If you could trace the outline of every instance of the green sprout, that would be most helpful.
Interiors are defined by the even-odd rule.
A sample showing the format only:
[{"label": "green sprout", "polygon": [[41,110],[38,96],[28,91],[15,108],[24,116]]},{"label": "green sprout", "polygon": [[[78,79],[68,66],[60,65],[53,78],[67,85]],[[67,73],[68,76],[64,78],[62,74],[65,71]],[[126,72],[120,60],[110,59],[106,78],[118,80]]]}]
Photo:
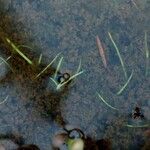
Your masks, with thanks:
[{"label": "green sprout", "polygon": [[[13,72],[14,72],[13,68],[8,64],[7,59],[8,61],[11,57],[10,55],[6,60],[0,56],[0,58],[12,71]],[[0,66],[2,64],[1,62]]]},{"label": "green sprout", "polygon": [[5,99],[1,102],[0,101],[0,105],[6,102],[9,97],[8,94]]},{"label": "green sprout", "polygon": [[111,33],[109,31],[108,33],[109,37],[114,46],[115,49],[119,58],[123,71],[126,79],[127,79],[127,75],[124,63],[119,50],[115,42],[112,37]]},{"label": "green sprout", "polygon": [[129,83],[132,78],[133,74],[133,70],[127,81],[126,82],[117,93],[117,95],[120,95],[125,89]]},{"label": "green sprout", "polygon": [[12,42],[11,43],[10,39],[6,38],[6,41],[10,44],[13,49],[14,50],[22,57],[31,65],[33,64],[31,60],[21,52],[19,48]]},{"label": "green sprout", "polygon": [[50,63],[38,74],[35,78],[37,78],[42,74],[50,67],[60,54],[59,52]]},{"label": "green sprout", "polygon": [[99,97],[106,105],[112,109],[116,110],[120,110],[116,108],[107,103],[105,99],[98,93],[97,93]]}]

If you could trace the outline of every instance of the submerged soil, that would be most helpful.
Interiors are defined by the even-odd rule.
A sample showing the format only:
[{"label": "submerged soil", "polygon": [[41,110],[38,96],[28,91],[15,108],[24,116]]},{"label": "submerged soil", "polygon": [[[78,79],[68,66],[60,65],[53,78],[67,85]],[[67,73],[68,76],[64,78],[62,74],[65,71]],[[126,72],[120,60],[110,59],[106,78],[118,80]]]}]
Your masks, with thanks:
[{"label": "submerged soil", "polygon": [[[25,0],[0,0],[0,56],[6,59],[10,56],[12,57],[7,61],[13,70],[13,73],[6,64],[2,63],[0,69],[0,96],[2,101],[8,96],[7,101],[0,105],[0,134],[14,133],[12,134],[23,136],[26,144],[36,144],[43,150],[47,150],[52,149],[52,139],[55,134],[63,131],[63,127],[64,123],[80,128],[85,134],[96,140],[108,138],[111,141],[113,149],[140,149],[148,143],[147,134],[148,127],[140,127],[138,126],[149,125],[150,115],[150,96],[149,92],[150,86],[150,79],[149,74],[145,76],[146,64],[146,59],[144,45],[144,33],[147,33],[148,46],[150,47],[150,30],[149,26],[150,4],[149,0],[134,0],[135,4],[130,0],[85,0],[59,0]],[[54,74],[60,57],[65,57],[59,71],[63,73],[67,72],[72,75],[76,73],[80,61],[81,59],[81,69],[85,72],[80,75],[71,83],[61,90],[57,91],[55,85],[50,79]],[[127,87],[120,96],[116,94],[126,81],[117,53],[107,33],[110,32],[119,49],[124,62],[128,78],[133,70],[133,76]],[[17,45],[25,45],[31,48],[23,47],[21,49],[24,54],[34,62],[33,66],[28,64],[21,56],[14,52],[11,46],[5,41],[5,37],[9,38]],[[107,62],[107,68],[104,67],[96,45],[96,36],[99,36],[104,46]],[[58,53],[62,53],[53,65],[37,79],[34,78],[43,68],[47,66]],[[135,119],[132,117],[135,107],[139,107],[144,117],[143,119]],[[101,94],[107,102],[119,110],[114,110],[109,107],[99,99],[97,92]],[[40,65],[38,65],[38,60],[41,53],[43,55],[42,60]],[[128,126],[131,125],[136,127]]]}]

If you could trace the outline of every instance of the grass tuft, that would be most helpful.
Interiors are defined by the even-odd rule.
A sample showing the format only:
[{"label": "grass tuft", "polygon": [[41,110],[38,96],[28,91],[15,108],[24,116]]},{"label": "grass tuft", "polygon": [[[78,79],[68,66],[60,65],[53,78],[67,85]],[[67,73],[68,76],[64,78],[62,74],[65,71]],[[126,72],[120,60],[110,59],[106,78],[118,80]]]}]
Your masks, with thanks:
[{"label": "grass tuft", "polygon": [[59,52],[52,61],[39,73],[35,78],[37,78],[42,74],[50,67],[60,54]]}]

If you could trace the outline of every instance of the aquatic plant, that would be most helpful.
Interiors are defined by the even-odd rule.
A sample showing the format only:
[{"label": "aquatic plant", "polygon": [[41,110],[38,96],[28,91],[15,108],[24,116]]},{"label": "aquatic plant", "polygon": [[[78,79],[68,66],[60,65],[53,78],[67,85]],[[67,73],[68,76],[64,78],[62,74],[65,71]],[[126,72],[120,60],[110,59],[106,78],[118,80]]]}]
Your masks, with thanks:
[{"label": "aquatic plant", "polygon": [[33,64],[31,60],[21,52],[19,48],[12,42],[11,43],[10,39],[6,38],[6,41],[10,44],[14,51],[15,51],[22,57],[31,65]]},{"label": "aquatic plant", "polygon": [[112,37],[111,33],[109,31],[108,34],[111,41],[112,42],[115,49],[119,58],[121,64],[124,74],[124,75],[127,80],[127,75],[124,63],[119,50],[115,42]]},{"label": "aquatic plant", "polygon": [[97,93],[99,98],[110,108],[116,110],[120,110],[116,108],[107,103],[105,99],[98,93]]},{"label": "aquatic plant", "polygon": [[126,82],[117,93],[117,95],[120,95],[125,89],[129,83],[132,78],[133,74],[133,70],[127,81]]},{"label": "aquatic plant", "polygon": [[47,70],[53,63],[58,57],[60,54],[59,52],[50,63],[38,74],[35,78],[37,78]]},{"label": "aquatic plant", "polygon": [[59,69],[63,59],[63,57],[62,57],[59,62],[57,66],[56,72],[55,73],[54,78],[50,78],[54,83],[56,86],[56,90],[58,90],[62,87],[66,85],[66,84],[72,80],[76,80],[74,79],[85,71],[80,71],[81,67],[81,60],[78,67],[76,73],[69,78],[68,79],[68,80],[62,83],[58,83],[58,80],[57,82],[56,77],[58,70]]}]

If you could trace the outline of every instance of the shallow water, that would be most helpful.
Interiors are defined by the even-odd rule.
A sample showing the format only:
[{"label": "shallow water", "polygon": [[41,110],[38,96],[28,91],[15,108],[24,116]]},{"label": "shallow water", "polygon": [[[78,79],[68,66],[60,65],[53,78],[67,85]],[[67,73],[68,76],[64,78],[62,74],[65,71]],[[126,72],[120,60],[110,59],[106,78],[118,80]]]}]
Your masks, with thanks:
[{"label": "shallow water", "polygon": [[[17,55],[11,52],[10,47],[1,40],[0,43],[0,52],[4,59],[13,54],[13,57],[8,61],[16,73],[12,73],[8,67],[4,64],[1,65],[0,74],[0,92],[2,101],[8,94],[9,96],[6,102],[0,105],[0,133],[5,133],[10,132],[24,136],[26,144],[32,143],[36,144],[43,150],[47,150],[51,149],[52,136],[62,130],[61,119],[68,123],[81,129],[88,135],[95,139],[107,138],[112,139],[113,149],[140,149],[146,140],[143,134],[147,128],[134,128],[126,127],[127,124],[136,125],[140,125],[149,124],[150,116],[150,105],[149,98],[150,80],[149,75],[145,76],[146,63],[144,46],[144,31],[147,31],[148,38],[148,47],[150,44],[149,38],[150,30],[149,25],[150,11],[150,0],[135,0],[136,6],[129,0],[88,0],[84,1],[72,0],[25,0],[0,0],[0,33],[1,37],[5,35],[11,39],[15,43],[19,45],[21,44],[30,46],[33,49],[23,48],[24,52],[27,56],[36,61],[41,53],[43,54],[42,63],[45,67],[60,51],[64,59],[60,69],[61,72],[68,72],[74,75],[81,59],[82,65],[81,69],[86,71],[76,78],[75,82],[62,91],[56,91],[53,83],[49,77],[53,74],[59,59],[54,63],[53,67],[44,77],[33,81],[33,77],[40,72],[41,68],[37,66],[33,68]],[[117,96],[116,92],[126,81],[118,56],[108,35],[108,31],[112,33],[113,38],[118,46],[126,68],[129,77],[133,70],[133,77],[125,90],[121,95]],[[98,35],[104,45],[108,64],[107,69],[104,68],[103,64],[96,45],[96,36]],[[136,121],[128,116],[134,110],[135,106],[140,106],[146,119],[140,121]],[[101,93],[108,103],[120,110],[118,111],[111,109],[101,101],[100,101],[96,92]]]}]

